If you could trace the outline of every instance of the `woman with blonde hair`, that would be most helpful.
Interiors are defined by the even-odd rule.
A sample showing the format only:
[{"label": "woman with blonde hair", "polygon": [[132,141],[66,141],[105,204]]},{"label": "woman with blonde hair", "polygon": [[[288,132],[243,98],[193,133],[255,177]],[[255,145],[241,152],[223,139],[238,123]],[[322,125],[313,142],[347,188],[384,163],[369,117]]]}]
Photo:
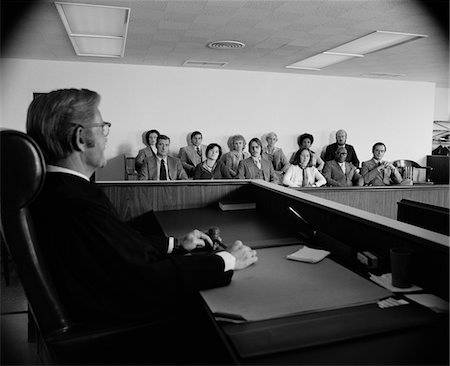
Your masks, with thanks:
[{"label": "woman with blonde hair", "polygon": [[230,137],[228,143],[230,150],[231,151],[223,155],[222,160],[227,168],[228,168],[232,177],[236,177],[238,173],[238,168],[240,161],[246,159],[250,157],[249,153],[244,151],[246,144],[246,140],[241,134],[237,134]]}]

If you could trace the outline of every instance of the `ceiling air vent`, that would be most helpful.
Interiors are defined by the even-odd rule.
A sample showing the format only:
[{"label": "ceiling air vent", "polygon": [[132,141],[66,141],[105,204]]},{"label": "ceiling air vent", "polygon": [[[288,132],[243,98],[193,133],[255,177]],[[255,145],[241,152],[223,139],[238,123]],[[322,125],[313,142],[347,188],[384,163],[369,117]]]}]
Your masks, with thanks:
[{"label": "ceiling air vent", "polygon": [[224,62],[204,61],[200,61],[190,60],[186,60],[183,64],[183,66],[188,66],[207,67],[222,67],[226,65],[227,65],[228,62]]},{"label": "ceiling air vent", "polygon": [[371,73],[367,73],[360,75],[365,77],[386,78],[392,78],[403,77],[406,75],[404,74],[393,73],[383,72],[369,72]]},{"label": "ceiling air vent", "polygon": [[225,40],[223,41],[217,41],[209,43],[207,46],[212,49],[228,50],[235,49],[240,49],[245,47],[245,44],[241,42],[237,41],[231,41]]}]

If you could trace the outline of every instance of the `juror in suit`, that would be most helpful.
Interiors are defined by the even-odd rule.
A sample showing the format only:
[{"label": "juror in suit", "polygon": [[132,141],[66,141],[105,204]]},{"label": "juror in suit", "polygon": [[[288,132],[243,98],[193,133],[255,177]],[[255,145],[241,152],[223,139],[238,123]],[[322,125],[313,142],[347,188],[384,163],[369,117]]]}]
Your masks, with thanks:
[{"label": "juror in suit", "polygon": [[327,161],[333,160],[335,157],[335,152],[339,146],[347,148],[347,154],[346,161],[352,163],[355,167],[359,167],[360,162],[357,157],[356,152],[353,146],[346,143],[347,139],[347,135],[346,131],[341,129],[336,132],[336,142],[331,144],[327,146],[324,156],[324,160]]},{"label": "juror in suit", "polygon": [[362,163],[361,174],[363,176],[365,185],[381,186],[397,184],[406,185],[411,185],[413,184],[411,179],[403,179],[396,167],[392,163],[382,160],[382,159],[386,151],[385,143],[379,142],[372,147],[373,157],[371,160]]},{"label": "juror in suit", "polygon": [[202,134],[198,131],[194,131],[191,135],[191,139],[192,145],[188,145],[180,149],[179,153],[179,157],[186,172],[189,177],[193,177],[195,168],[198,164],[206,160],[206,145],[202,145]]},{"label": "juror in suit", "polygon": [[345,187],[346,186],[363,186],[364,180],[360,174],[357,171],[356,167],[351,163],[345,161],[347,156],[347,151],[345,147],[338,147],[335,154],[335,160],[331,160],[326,162],[322,173],[326,179],[328,185],[333,186]]},{"label": "juror in suit", "polygon": [[170,138],[164,135],[160,135],[157,140],[157,152],[156,156],[151,156],[145,159],[142,167],[138,175],[138,180],[181,180],[188,179],[186,172],[184,170],[180,160],[176,158],[169,156],[168,155],[170,143]]},{"label": "juror in suit", "polygon": [[257,138],[253,138],[249,144],[249,150],[251,157],[240,161],[238,167],[238,173],[236,178],[241,179],[263,179],[270,182],[278,183],[278,179],[275,173],[272,163],[268,160],[261,157],[262,147],[261,141]]}]

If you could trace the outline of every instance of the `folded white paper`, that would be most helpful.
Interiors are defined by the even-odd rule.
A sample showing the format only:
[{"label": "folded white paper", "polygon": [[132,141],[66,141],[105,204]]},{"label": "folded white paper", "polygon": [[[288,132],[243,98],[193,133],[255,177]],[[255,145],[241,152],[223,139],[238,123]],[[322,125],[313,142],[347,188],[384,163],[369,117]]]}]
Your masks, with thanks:
[{"label": "folded white paper", "polygon": [[302,246],[299,250],[291,254],[287,255],[287,258],[293,260],[310,263],[317,263],[324,259],[324,258],[330,254],[330,252],[325,250],[317,249],[310,248],[306,246]]},{"label": "folded white paper", "polygon": [[399,288],[392,285],[392,275],[391,273],[387,273],[380,275],[382,276],[377,276],[373,274],[370,273],[370,280],[393,292],[411,292],[423,290],[420,286],[412,285],[408,288]]}]

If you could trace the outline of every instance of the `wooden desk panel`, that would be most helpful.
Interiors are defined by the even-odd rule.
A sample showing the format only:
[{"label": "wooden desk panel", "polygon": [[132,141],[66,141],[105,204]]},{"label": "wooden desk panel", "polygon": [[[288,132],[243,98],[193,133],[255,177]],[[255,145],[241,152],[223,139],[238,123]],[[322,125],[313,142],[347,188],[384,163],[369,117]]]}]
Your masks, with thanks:
[{"label": "wooden desk panel", "polygon": [[121,218],[126,221],[133,219],[151,210],[156,211],[161,211],[179,209],[186,209],[204,207],[214,204],[223,199],[230,199],[230,197],[235,197],[239,198],[239,195],[247,195],[248,189],[250,185],[250,181],[246,180],[227,180],[197,181],[187,180],[185,181],[171,181],[167,182],[151,181],[98,182],[97,184],[104,192],[116,208]]},{"label": "wooden desk panel", "polygon": [[394,219],[397,219],[397,202],[406,199],[449,208],[449,185],[416,185],[414,186],[369,187],[344,187],[342,188],[332,187],[301,189],[297,189],[309,194],[353,207],[366,211]]}]

